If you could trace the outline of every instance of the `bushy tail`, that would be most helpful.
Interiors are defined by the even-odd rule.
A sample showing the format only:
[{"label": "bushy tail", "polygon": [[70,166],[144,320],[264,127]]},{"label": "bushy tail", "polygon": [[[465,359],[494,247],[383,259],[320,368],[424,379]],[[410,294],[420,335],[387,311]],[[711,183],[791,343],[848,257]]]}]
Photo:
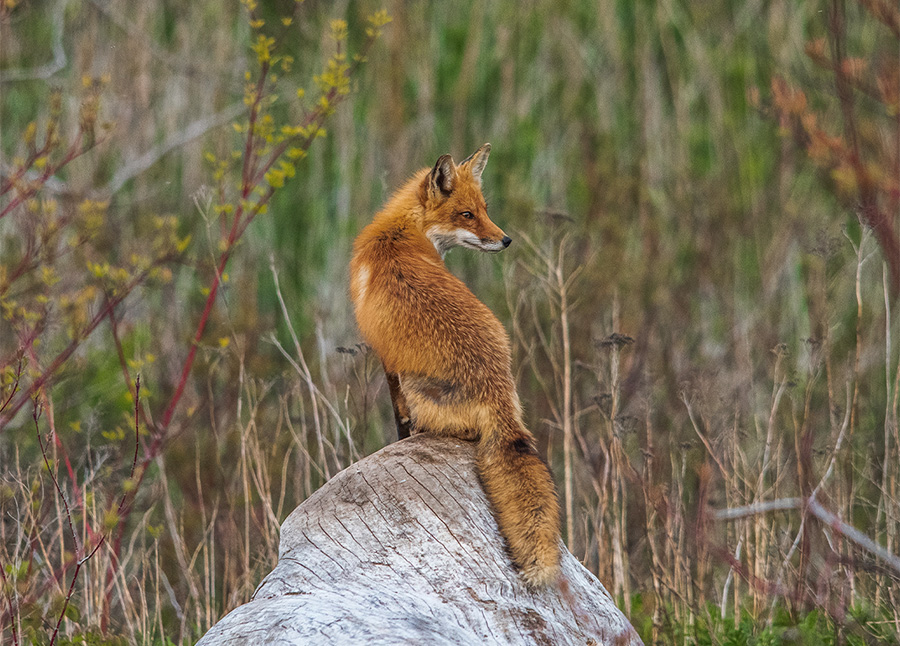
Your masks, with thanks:
[{"label": "bushy tail", "polygon": [[540,458],[535,448],[533,435],[515,420],[502,420],[495,432],[483,434],[478,446],[477,466],[482,485],[493,508],[501,532],[507,542],[512,558],[529,587],[538,588],[556,581],[559,573],[560,551],[560,511],[556,492],[549,468]]}]

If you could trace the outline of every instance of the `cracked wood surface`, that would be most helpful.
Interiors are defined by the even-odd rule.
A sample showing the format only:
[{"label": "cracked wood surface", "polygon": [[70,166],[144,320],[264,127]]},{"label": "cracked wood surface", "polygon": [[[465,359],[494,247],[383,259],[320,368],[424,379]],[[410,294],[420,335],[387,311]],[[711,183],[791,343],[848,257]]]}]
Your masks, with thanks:
[{"label": "cracked wood surface", "polygon": [[294,510],[282,526],[278,565],[258,587],[251,601],[227,614],[197,643],[204,646],[240,644],[314,645],[479,645],[483,644],[546,645],[639,645],[641,641],[600,582],[567,551],[563,551],[562,570],[570,591],[565,595],[556,587],[536,593],[528,590],[514,570],[476,474],[472,443],[422,434],[397,442],[343,470]]}]

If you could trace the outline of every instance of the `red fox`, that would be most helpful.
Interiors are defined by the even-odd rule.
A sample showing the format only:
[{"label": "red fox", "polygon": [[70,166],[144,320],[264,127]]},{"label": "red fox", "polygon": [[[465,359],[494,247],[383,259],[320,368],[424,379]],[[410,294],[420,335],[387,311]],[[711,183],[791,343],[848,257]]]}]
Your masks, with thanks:
[{"label": "red fox", "polygon": [[512,557],[528,586],[538,588],[558,580],[560,555],[559,506],[550,470],[537,453],[533,436],[525,427],[511,369],[511,350],[507,332],[492,312],[444,265],[443,256],[454,245],[496,253],[510,245],[511,239],[489,219],[480,180],[491,149],[487,143],[457,166],[449,154],[441,156],[433,168],[420,170],[395,194],[356,239],[350,269],[350,289],[359,329],[382,361],[387,374],[398,423],[411,425],[413,430],[477,441],[477,471]]}]

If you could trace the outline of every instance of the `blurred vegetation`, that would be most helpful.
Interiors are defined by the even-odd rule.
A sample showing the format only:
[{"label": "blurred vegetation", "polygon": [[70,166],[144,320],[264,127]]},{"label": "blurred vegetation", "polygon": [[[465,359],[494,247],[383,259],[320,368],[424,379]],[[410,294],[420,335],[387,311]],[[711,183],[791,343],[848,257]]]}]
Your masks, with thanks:
[{"label": "blurred vegetation", "polygon": [[[816,502],[896,556],[900,550],[897,309],[900,197],[900,9],[884,0],[695,3],[676,0],[408,3],[249,1],[239,3],[9,0],[0,4],[0,372],[1,639],[29,643],[189,643],[249,595],[277,558],[278,526],[290,511],[336,471],[394,439],[392,416],[379,364],[359,341],[347,296],[347,265],[354,236],[405,177],[449,151],[459,160],[488,140],[494,147],[483,181],[493,219],[516,240],[500,257],[453,251],[447,262],[504,321],[513,337],[521,397],[570,513],[564,527],[567,545],[608,587],[648,644],[897,644],[900,627],[900,571],[810,511]],[[768,502],[800,501],[768,512]]]}]

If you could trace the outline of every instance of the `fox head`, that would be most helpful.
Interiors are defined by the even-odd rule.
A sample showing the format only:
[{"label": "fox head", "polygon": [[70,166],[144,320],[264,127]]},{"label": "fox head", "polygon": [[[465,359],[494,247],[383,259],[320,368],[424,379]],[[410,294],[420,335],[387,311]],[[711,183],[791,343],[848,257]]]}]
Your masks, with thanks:
[{"label": "fox head", "polygon": [[509,246],[511,239],[495,224],[490,220],[481,188],[481,176],[492,148],[487,142],[457,166],[450,155],[442,155],[428,174],[423,178],[418,194],[424,211],[422,223],[424,232],[441,256],[455,245],[490,252],[498,252]]}]

